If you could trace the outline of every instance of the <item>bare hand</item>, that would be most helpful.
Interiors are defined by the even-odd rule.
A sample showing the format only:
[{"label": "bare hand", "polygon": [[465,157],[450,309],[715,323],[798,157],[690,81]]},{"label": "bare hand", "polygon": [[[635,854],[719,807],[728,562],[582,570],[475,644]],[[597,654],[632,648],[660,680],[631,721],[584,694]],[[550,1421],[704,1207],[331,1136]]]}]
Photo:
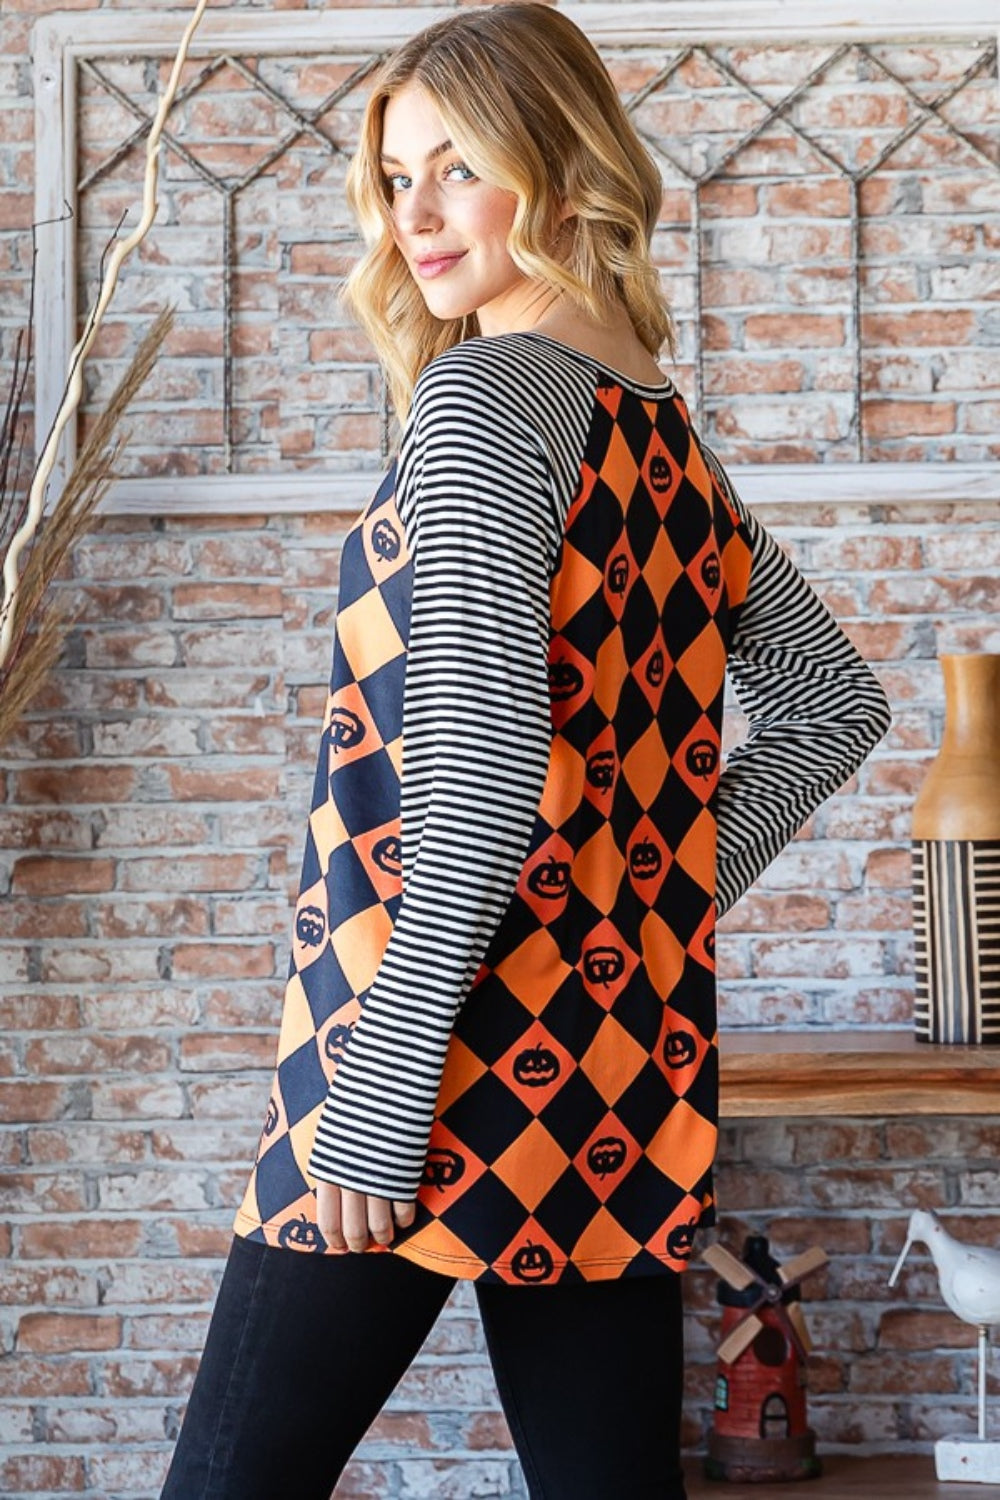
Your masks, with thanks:
[{"label": "bare hand", "polygon": [[319,1180],[317,1187],[317,1209],[319,1229],[328,1245],[338,1250],[364,1251],[368,1246],[369,1232],[378,1243],[385,1244],[391,1241],[394,1228],[392,1215],[403,1228],[413,1224],[417,1205],[410,1201],[391,1200],[343,1188],[336,1184]]}]

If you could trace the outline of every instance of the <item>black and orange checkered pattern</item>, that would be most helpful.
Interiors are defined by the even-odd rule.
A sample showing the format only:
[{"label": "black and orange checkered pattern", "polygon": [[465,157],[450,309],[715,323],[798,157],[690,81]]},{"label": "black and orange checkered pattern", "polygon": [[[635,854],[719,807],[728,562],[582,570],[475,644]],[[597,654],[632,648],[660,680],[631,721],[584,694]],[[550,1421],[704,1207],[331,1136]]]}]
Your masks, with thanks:
[{"label": "black and orange checkered pattern", "polygon": [[[443,1073],[414,1224],[364,1253],[399,1254],[451,1276],[528,1285],[683,1270],[697,1226],[714,1221],[712,1169],[717,1137],[717,1039],[714,958],[715,794],[719,773],[724,678],[731,613],[746,596],[751,565],[748,538],[701,456],[682,399],[646,400],[609,380],[601,382],[551,591],[550,688],[553,738],[546,782],[518,885],[455,1022]],[[387,942],[401,898],[400,821],[401,731],[412,565],[394,498],[394,465],[344,541],[331,682],[309,823],[275,1074],[255,1161],[234,1225],[236,1233],[292,1249],[333,1253],[316,1225],[315,1185],[305,1170],[318,1117]]]}]

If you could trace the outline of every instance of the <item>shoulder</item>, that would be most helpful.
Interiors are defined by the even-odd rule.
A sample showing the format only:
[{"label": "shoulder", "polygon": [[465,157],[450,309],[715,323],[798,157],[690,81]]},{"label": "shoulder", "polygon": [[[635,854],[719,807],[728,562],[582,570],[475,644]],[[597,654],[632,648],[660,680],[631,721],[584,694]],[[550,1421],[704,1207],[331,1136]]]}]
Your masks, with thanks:
[{"label": "shoulder", "polygon": [[455,415],[478,418],[498,430],[520,430],[542,444],[567,416],[567,398],[577,394],[583,401],[591,400],[595,383],[593,374],[560,354],[550,343],[528,338],[516,332],[497,335],[480,335],[454,345],[426,364],[416,382],[409,420],[435,425]]}]

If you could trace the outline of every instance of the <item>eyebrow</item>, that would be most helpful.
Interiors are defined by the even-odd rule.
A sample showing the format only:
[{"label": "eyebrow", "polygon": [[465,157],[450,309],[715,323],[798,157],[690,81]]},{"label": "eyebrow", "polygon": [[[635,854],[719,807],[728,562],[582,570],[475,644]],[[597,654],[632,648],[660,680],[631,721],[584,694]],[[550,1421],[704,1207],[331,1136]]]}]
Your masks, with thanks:
[{"label": "eyebrow", "polygon": [[[453,147],[453,143],[450,139],[446,139],[431,149],[427,154],[426,159],[428,162],[433,160]],[[398,159],[383,152],[380,156],[380,161],[388,163],[393,163],[397,165],[401,165]]]}]

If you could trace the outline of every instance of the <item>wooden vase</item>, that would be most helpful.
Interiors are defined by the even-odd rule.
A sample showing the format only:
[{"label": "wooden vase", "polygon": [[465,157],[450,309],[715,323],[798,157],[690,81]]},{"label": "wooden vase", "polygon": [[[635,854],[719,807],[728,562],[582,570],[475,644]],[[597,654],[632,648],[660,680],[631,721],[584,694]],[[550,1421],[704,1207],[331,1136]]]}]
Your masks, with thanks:
[{"label": "wooden vase", "polygon": [[917,796],[912,816],[913,912],[915,944],[915,1028],[917,1039],[931,1042],[1000,1044],[1000,654],[941,655],[947,712],[942,743]]}]

